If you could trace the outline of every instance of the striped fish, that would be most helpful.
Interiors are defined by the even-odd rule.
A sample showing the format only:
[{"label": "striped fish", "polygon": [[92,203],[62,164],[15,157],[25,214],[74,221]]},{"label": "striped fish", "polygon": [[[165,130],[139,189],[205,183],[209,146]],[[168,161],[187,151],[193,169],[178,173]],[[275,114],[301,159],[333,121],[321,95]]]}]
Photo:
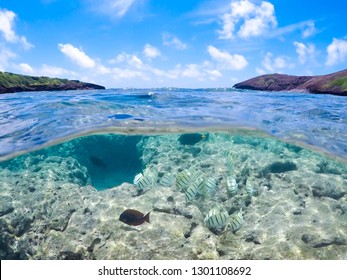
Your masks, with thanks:
[{"label": "striped fish", "polygon": [[156,185],[157,181],[157,175],[155,171],[153,170],[146,169],[143,173],[144,174],[140,173],[135,176],[134,183],[137,187],[138,189],[143,191],[143,190],[147,189]]},{"label": "striped fish", "polygon": [[136,186],[137,185],[139,181],[143,176],[143,175],[144,174],[140,173],[136,175],[133,182]]},{"label": "striped fish", "polygon": [[246,186],[245,188],[246,192],[249,197],[252,197],[254,193],[254,189],[253,184],[254,186],[254,181],[250,178],[248,178],[246,182]]},{"label": "striped fish", "polygon": [[236,181],[235,177],[234,177],[230,175],[228,175],[226,181],[227,179],[227,187],[228,193],[232,196],[236,195],[238,191],[238,185]]},{"label": "striped fish", "polygon": [[192,185],[194,182],[202,180],[203,173],[201,171],[197,171],[183,170],[183,171],[177,174],[176,180],[176,184],[177,188],[181,191],[186,191],[190,185]]},{"label": "striped fish", "polygon": [[147,168],[143,171],[143,175],[146,177],[150,177],[153,181],[157,182],[158,178],[158,171],[154,168]]},{"label": "striped fish", "polygon": [[199,189],[201,189],[201,185],[203,184],[203,179],[201,177],[197,177],[193,183],[188,187],[185,193],[186,202],[192,201],[197,195],[199,193]]},{"label": "striped fish", "polygon": [[159,184],[165,187],[169,187],[173,185],[174,184],[176,179],[175,176],[170,173],[165,173],[160,180]]},{"label": "striped fish", "polygon": [[228,222],[229,218],[228,212],[226,211],[221,210],[217,208],[213,208],[215,209],[211,209],[207,214],[204,219],[204,223],[206,224],[208,228],[213,229],[220,229],[226,226]]},{"label": "striped fish", "polygon": [[242,208],[239,211],[232,214],[229,219],[228,227],[234,232],[235,232],[243,225],[244,221],[243,217]]},{"label": "striped fish", "polygon": [[232,172],[234,168],[234,160],[231,152],[228,151],[226,152],[225,153],[226,158],[225,159],[226,165],[229,171]]},{"label": "striped fish", "polygon": [[206,178],[204,179],[200,189],[199,192],[204,195],[211,195],[214,191],[216,187],[217,183],[217,182],[216,178],[212,177],[208,178],[208,179]]},{"label": "striped fish", "polygon": [[177,188],[181,191],[185,191],[188,187],[190,185],[191,177],[192,176],[191,172],[187,170],[183,170],[183,171],[177,174],[176,180],[176,184]]}]

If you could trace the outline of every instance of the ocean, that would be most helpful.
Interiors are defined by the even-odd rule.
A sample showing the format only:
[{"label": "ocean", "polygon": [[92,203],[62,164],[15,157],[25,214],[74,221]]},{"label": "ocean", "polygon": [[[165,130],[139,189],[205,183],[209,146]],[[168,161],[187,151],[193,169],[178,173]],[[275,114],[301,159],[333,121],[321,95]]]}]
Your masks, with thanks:
[{"label": "ocean", "polygon": [[237,90],[228,88],[200,89],[161,88],[157,89],[113,89],[93,91],[41,92],[0,94],[0,259],[192,259],[347,259],[347,99],[343,97],[289,92],[264,92]]}]

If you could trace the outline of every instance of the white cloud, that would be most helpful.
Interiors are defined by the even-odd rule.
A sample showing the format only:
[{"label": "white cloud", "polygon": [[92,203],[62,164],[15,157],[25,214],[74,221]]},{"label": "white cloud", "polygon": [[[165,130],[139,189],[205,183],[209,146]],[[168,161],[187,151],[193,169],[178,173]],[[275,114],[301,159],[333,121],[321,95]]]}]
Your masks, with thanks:
[{"label": "white cloud", "polygon": [[163,39],[163,44],[167,46],[172,46],[179,50],[184,50],[188,48],[188,46],[176,37],[168,33],[163,33],[162,37]]},{"label": "white cloud", "polygon": [[6,48],[1,45],[0,46],[0,71],[5,71],[8,65],[10,60],[16,57],[16,54],[10,50]]},{"label": "white cloud", "polygon": [[77,73],[60,67],[43,64],[37,71],[37,75],[39,75],[51,77],[60,77],[64,78],[69,77],[67,78],[75,77],[78,75]]},{"label": "white cloud", "polygon": [[109,16],[114,18],[118,18],[122,17],[127,13],[129,9],[136,1],[134,0],[100,0],[96,1],[92,0],[87,0],[90,4],[92,7],[92,9],[100,13],[105,14]]},{"label": "white cloud", "polygon": [[29,64],[25,63],[20,63],[19,66],[21,72],[23,73],[30,74],[34,74],[35,72],[34,70]]},{"label": "white cloud", "polygon": [[140,78],[144,80],[148,80],[149,79],[147,75],[141,71],[137,70],[129,69],[113,68],[112,70],[112,74],[113,78],[117,80],[126,79]]},{"label": "white cloud", "polygon": [[230,54],[227,52],[218,50],[218,49],[211,45],[207,48],[208,52],[212,58],[212,59],[216,61],[221,69],[234,70],[240,70],[244,68],[248,65],[248,63],[245,57],[241,55],[237,54]]},{"label": "white cloud", "polygon": [[161,55],[160,51],[156,48],[150,45],[151,44],[146,44],[143,51],[143,55],[148,58],[150,59],[158,57]]},{"label": "white cloud", "polygon": [[326,63],[325,63],[327,66],[331,66],[344,62],[346,57],[347,57],[347,42],[346,40],[333,38],[333,40],[331,44],[327,47],[327,56]]},{"label": "white cloud", "polygon": [[199,65],[195,64],[188,64],[184,70],[183,68],[182,75],[183,77],[194,78],[200,78],[202,75],[201,71],[200,73],[200,69]]},{"label": "white cloud", "polygon": [[231,1],[230,6],[229,12],[225,13],[221,16],[222,26],[222,30],[218,30],[220,40],[221,39],[231,39],[236,37],[244,38],[255,37],[263,35],[269,30],[276,27],[277,23],[274,7],[272,3],[264,1],[259,5],[254,4],[248,0],[237,0],[235,1]]},{"label": "white cloud", "polygon": [[58,44],[58,46],[61,52],[65,55],[72,61],[78,65],[83,68],[93,68],[96,66],[96,62],[87,55],[81,50],[77,48],[70,44]]},{"label": "white cloud", "polygon": [[3,35],[5,41],[12,43],[21,43],[22,45],[25,49],[29,49],[33,47],[34,46],[27,41],[26,37],[17,35],[14,30],[14,21],[17,15],[13,12],[5,9],[0,9],[0,31]]},{"label": "white cloud", "polygon": [[[290,62],[290,60],[288,57],[284,56],[280,56],[274,57],[272,53],[268,52],[267,52],[262,62],[262,64],[265,69],[270,72],[273,72],[284,69],[285,68],[293,68],[294,66],[294,64]],[[258,68],[256,71],[259,73],[264,73],[266,72]]]},{"label": "white cloud", "polygon": [[216,80],[216,79],[221,77],[223,76],[221,72],[215,69],[211,70],[205,70],[205,71],[207,74],[210,80]]},{"label": "white cloud", "polygon": [[17,37],[13,29],[14,20],[16,16],[16,15],[14,12],[6,10],[0,10],[0,30],[3,34],[4,37],[6,41],[11,42],[15,42],[17,39]]},{"label": "white cloud", "polygon": [[298,55],[300,63],[303,64],[305,64],[308,58],[313,59],[313,58],[315,51],[315,47],[313,44],[309,44],[305,45],[306,44],[302,43],[296,41],[293,43],[296,48],[296,51]]},{"label": "white cloud", "polygon": [[302,36],[303,38],[307,38],[311,36],[312,36],[317,33],[317,31],[315,27],[315,25],[313,21],[308,21],[305,27],[302,32]]}]

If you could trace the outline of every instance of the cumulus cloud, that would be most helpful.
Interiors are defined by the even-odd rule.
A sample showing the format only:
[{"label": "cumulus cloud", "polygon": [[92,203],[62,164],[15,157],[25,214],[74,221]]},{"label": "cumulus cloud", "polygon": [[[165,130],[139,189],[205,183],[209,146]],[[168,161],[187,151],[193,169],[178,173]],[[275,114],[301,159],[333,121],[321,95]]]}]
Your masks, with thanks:
[{"label": "cumulus cloud", "polygon": [[293,43],[296,48],[296,53],[298,54],[299,60],[301,64],[305,64],[306,63],[308,58],[312,59],[314,55],[315,51],[315,47],[313,44],[309,44],[305,45],[306,44],[302,43],[296,41]]},{"label": "cumulus cloud", "polygon": [[201,77],[202,73],[200,72],[199,65],[195,64],[188,64],[184,70],[183,68],[182,75],[184,77],[193,78],[197,78]]},{"label": "cumulus cloud", "polygon": [[20,63],[19,66],[21,72],[23,73],[30,74],[34,74],[35,72],[34,70],[29,64],[25,63]]},{"label": "cumulus cloud", "polygon": [[17,35],[14,29],[14,21],[17,15],[13,12],[5,9],[0,9],[0,31],[3,35],[5,41],[12,43],[20,43],[25,49],[29,49],[33,47],[33,45],[28,42],[26,38],[26,37]]},{"label": "cumulus cloud", "polygon": [[180,50],[184,50],[188,48],[188,46],[179,39],[173,35],[168,33],[163,33],[162,37],[163,41],[163,44],[167,46],[172,46],[177,49]]},{"label": "cumulus cloud", "polygon": [[221,69],[234,70],[240,70],[244,68],[248,65],[248,63],[245,57],[241,55],[237,54],[229,54],[229,53],[225,51],[221,51],[215,47],[211,45],[209,46],[208,46],[207,50],[212,59],[215,60]]},{"label": "cumulus cloud", "polygon": [[5,70],[8,65],[10,60],[16,57],[16,54],[10,50],[6,48],[1,45],[0,46],[0,71],[5,71]]},{"label": "cumulus cloud", "polygon": [[114,59],[109,60],[109,63],[112,64],[119,64],[123,63],[127,65],[125,66],[129,66],[134,67],[139,69],[143,68],[144,64],[140,58],[135,55],[133,55],[125,53],[120,53],[122,54],[116,55],[118,56]]},{"label": "cumulus cloud", "polygon": [[324,63],[328,66],[331,66],[344,62],[346,57],[347,57],[347,42],[346,40],[333,38],[333,40],[331,44],[327,47],[327,56],[326,63]]},{"label": "cumulus cloud", "polygon": [[150,59],[158,57],[161,55],[160,51],[156,48],[150,45],[151,44],[146,44],[143,51],[143,54],[146,58]]},{"label": "cumulus cloud", "polygon": [[221,16],[222,30],[218,30],[220,40],[221,39],[232,39],[236,37],[244,38],[255,37],[260,36],[265,34],[268,30],[277,26],[277,21],[273,4],[266,1],[262,1],[260,5],[257,5],[248,0],[237,0],[231,2],[229,11]]},{"label": "cumulus cloud", "polygon": [[[293,68],[294,66],[294,64],[290,62],[289,58],[285,56],[280,56],[274,57],[272,53],[271,52],[267,52],[262,62],[263,67],[268,71],[271,72],[273,72],[281,70],[285,68]],[[258,73],[262,71],[261,69],[257,69],[257,71]]]},{"label": "cumulus cloud", "polygon": [[78,65],[83,68],[93,68],[96,66],[96,62],[81,50],[77,48],[70,44],[58,44],[58,46],[61,52],[65,55],[72,61]]}]

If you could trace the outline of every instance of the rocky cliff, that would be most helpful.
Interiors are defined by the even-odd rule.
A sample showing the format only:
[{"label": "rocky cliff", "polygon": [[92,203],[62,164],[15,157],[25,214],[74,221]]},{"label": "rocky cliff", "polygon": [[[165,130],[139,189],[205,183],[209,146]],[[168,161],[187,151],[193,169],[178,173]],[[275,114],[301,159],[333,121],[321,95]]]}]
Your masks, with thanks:
[{"label": "rocky cliff", "polygon": [[234,85],[235,88],[242,89],[246,89],[268,91],[297,91],[314,93],[321,94],[331,94],[338,95],[347,96],[347,69],[341,71],[326,75],[316,76],[296,76],[280,74],[271,74],[259,76]]},{"label": "rocky cliff", "polygon": [[70,90],[80,90],[101,89],[105,89],[105,87],[96,84],[86,83],[76,80],[59,79],[55,78],[41,77],[29,76],[16,74],[5,72],[0,72],[0,93],[8,93],[28,91],[47,91]]}]

